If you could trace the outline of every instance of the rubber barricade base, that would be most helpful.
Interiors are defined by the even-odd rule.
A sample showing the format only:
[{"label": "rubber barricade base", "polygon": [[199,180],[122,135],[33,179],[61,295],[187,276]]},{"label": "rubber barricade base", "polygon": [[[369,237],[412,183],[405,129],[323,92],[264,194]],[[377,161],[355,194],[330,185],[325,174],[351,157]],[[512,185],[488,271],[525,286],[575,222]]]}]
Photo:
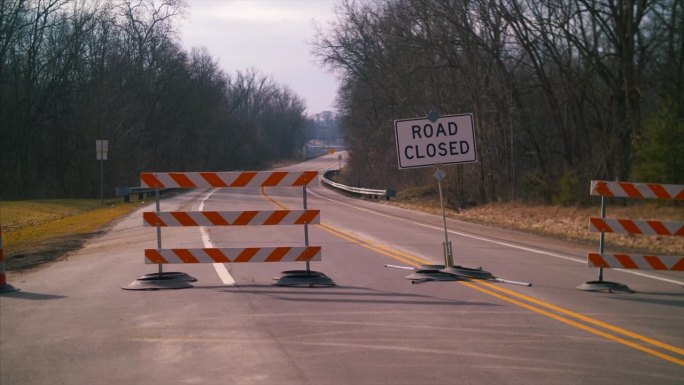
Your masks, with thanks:
[{"label": "rubber barricade base", "polygon": [[185,273],[179,272],[164,272],[160,273],[153,273],[147,274],[137,279],[128,285],[121,288],[128,290],[158,290],[177,289],[190,288],[194,287],[188,282],[195,282],[197,279]]}]

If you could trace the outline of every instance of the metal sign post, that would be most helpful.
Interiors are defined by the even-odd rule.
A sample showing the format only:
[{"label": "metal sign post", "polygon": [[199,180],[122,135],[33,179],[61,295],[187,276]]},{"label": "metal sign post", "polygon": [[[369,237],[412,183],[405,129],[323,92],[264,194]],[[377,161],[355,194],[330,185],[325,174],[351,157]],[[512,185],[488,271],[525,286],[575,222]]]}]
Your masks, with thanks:
[{"label": "metal sign post", "polygon": [[103,206],[104,200],[104,161],[107,160],[108,155],[108,140],[96,140],[96,160],[100,160],[100,205]]},{"label": "metal sign post", "polygon": [[442,190],[442,181],[446,175],[441,169],[441,165],[437,165],[437,171],[432,175],[437,179],[438,183],[438,187],[440,200],[440,205],[443,222],[445,241],[443,244],[444,255],[445,265],[447,268],[453,266],[453,256],[452,245],[448,238],[448,235],[446,219],[444,204],[444,200]]}]

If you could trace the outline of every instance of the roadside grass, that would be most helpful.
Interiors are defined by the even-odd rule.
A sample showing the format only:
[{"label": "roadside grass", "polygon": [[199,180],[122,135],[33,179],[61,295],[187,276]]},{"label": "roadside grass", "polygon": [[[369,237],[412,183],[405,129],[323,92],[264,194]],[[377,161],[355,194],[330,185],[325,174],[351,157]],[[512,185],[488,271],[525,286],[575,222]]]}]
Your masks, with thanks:
[{"label": "roadside grass", "polygon": [[[447,217],[470,222],[522,231],[544,236],[584,243],[588,246],[587,251],[598,251],[600,233],[589,232],[589,217],[600,217],[600,205],[598,201],[592,206],[568,206],[531,204],[518,202],[490,203],[461,210],[445,209]],[[684,255],[684,237],[672,236],[650,236],[606,233],[605,238],[606,252],[634,252],[664,255]],[[606,203],[606,218],[640,219],[684,222],[684,206],[680,203],[644,202],[625,204],[618,201]],[[439,199],[428,197],[400,196],[392,204],[407,208],[420,210],[437,214],[441,213]]]},{"label": "roadside grass", "polygon": [[116,201],[105,201],[105,205],[101,207],[99,200],[77,199],[71,200],[62,199],[58,200],[0,201],[0,223],[2,227],[3,247],[8,271],[27,268],[56,259],[67,252],[78,248],[90,237],[101,232],[110,224],[142,206],[143,202],[124,203]]},{"label": "roadside grass", "polygon": [[[103,208],[98,200],[80,200],[0,201],[0,222],[2,226],[3,248],[8,270],[19,270],[33,267],[46,262],[54,261],[69,252],[78,249],[88,238],[101,233],[109,225],[142,206],[145,202],[126,203],[108,200]],[[572,206],[542,205],[517,202],[491,203],[461,210],[447,209],[446,213],[449,217],[461,220],[522,231],[544,236],[585,243],[588,251],[597,251],[599,234],[588,232],[589,217],[600,215],[600,203],[589,206]],[[666,255],[684,255],[684,237],[606,234],[606,252],[636,252]],[[618,202],[608,202],[606,217],[684,221],[684,208],[681,203],[671,203],[647,202],[625,205]],[[389,204],[436,214],[440,213],[439,199],[428,195],[401,194]]]}]

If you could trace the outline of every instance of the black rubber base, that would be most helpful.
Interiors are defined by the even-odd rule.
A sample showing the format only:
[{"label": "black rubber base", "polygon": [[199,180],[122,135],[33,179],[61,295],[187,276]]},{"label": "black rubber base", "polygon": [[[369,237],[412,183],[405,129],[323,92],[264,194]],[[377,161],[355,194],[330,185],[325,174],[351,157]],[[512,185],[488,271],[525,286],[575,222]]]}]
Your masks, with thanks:
[{"label": "black rubber base", "polygon": [[184,273],[172,272],[168,272],[160,274],[158,273],[147,274],[139,278],[126,286],[122,287],[122,289],[129,290],[162,290],[177,289],[190,288],[194,287],[188,282],[194,282],[196,279]]},{"label": "black rubber base", "polygon": [[413,284],[416,284],[433,281],[455,281],[469,279],[475,279],[492,280],[495,278],[491,273],[480,268],[474,269],[460,266],[446,267],[443,265],[422,265],[415,268],[414,273],[407,276],[404,278],[411,280]]},{"label": "black rubber base", "polygon": [[607,281],[589,281],[577,286],[577,290],[590,291],[605,291],[609,292],[634,293],[628,286],[619,283]]},{"label": "black rubber base", "polygon": [[5,284],[1,286],[0,287],[0,293],[4,293],[17,291],[21,289],[19,289],[9,284]]},{"label": "black rubber base", "polygon": [[160,273],[152,273],[146,274],[138,279],[155,279],[159,277],[165,277],[162,279],[176,279],[185,281],[190,282],[196,282],[197,279],[183,272],[164,272]]},{"label": "black rubber base", "polygon": [[495,278],[491,272],[483,270],[481,267],[477,268],[469,268],[461,266],[453,266],[441,270],[441,272],[457,275],[461,277],[477,279],[491,280]]},{"label": "black rubber base", "polygon": [[329,287],[336,286],[333,280],[323,273],[315,271],[298,270],[283,271],[280,275],[272,278],[277,281],[273,284],[276,286],[305,287]]}]

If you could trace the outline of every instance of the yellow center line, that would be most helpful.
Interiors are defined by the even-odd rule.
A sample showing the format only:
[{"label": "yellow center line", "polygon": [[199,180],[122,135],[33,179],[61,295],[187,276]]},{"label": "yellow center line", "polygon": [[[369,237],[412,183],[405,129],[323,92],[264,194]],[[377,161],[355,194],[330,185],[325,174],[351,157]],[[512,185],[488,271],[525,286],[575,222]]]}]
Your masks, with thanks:
[{"label": "yellow center line", "polygon": [[[463,285],[480,292],[548,317],[577,328],[652,355],[684,367],[684,360],[655,350],[641,344],[609,333],[566,317],[571,317],[589,324],[597,326],[633,339],[684,356],[684,349],[653,339],[564,308],[516,292],[491,283],[477,280],[472,282],[458,281]],[[378,244],[351,234],[328,224],[321,223],[318,227],[336,236],[381,254],[416,267],[430,262],[384,245]],[[262,187],[261,191],[264,197],[277,206],[287,210],[287,207],[270,197]],[[561,314],[554,313],[543,308],[549,309]]]},{"label": "yellow center line", "polygon": [[[532,311],[594,334],[611,340],[644,352],[674,363],[684,367],[684,360],[669,355],[639,344],[611,334],[562,316],[531,305],[486,289],[470,282],[460,282],[464,285],[481,292]],[[609,330],[617,331],[618,328],[590,318],[582,315],[583,320],[591,320],[593,324],[600,323],[609,326]],[[640,336],[639,341],[648,338]],[[630,335],[638,335],[635,333],[629,332]],[[542,306],[549,307],[550,303]],[[553,308],[562,309],[552,305]],[[528,299],[529,297],[520,295]],[[663,346],[668,344],[661,343]],[[533,302],[542,302],[536,300]]]}]

